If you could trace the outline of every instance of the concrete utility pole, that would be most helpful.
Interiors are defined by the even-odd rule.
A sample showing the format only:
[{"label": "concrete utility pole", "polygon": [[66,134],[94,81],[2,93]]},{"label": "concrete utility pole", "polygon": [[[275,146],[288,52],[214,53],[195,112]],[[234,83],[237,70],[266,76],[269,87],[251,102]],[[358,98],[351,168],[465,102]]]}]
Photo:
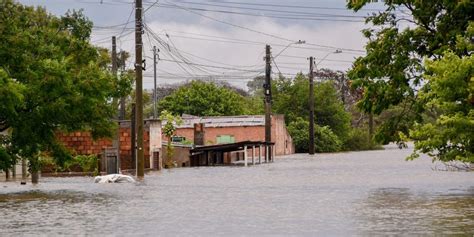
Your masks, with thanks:
[{"label": "concrete utility pole", "polygon": [[265,141],[267,144],[268,149],[267,148],[265,154],[266,156],[266,160],[271,160],[271,146],[268,146],[268,145],[271,141],[271,106],[272,101],[271,88],[271,49],[270,45],[266,45],[266,53],[265,60],[266,64],[265,77],[264,91],[265,99],[264,98],[265,106]]},{"label": "concrete utility pole", "polygon": [[159,51],[158,49],[158,52],[156,46],[153,46],[154,64],[154,82],[153,99],[153,109],[154,117],[152,118],[156,119],[157,117],[157,110],[156,106],[157,100],[157,67],[157,54]]},{"label": "concrete utility pole", "polygon": [[309,152],[310,156],[315,154],[314,133],[314,74],[313,70],[314,64],[314,57],[310,57],[309,60],[310,60],[309,75],[309,127]]},{"label": "concrete utility pole", "polygon": [[135,5],[135,50],[136,58],[135,62],[136,84],[136,112],[137,134],[137,176],[140,180],[144,178],[144,159],[143,136],[144,129],[143,112],[143,78],[142,69],[143,71],[142,50],[143,46],[142,41],[142,0],[136,0]]}]

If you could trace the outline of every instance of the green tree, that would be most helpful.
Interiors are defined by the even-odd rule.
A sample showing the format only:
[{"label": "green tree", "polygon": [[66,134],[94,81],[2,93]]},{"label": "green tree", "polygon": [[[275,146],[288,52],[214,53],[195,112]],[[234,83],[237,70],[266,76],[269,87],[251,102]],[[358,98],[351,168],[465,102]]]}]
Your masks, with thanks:
[{"label": "green tree", "polygon": [[[19,156],[28,159],[34,183],[38,181],[36,175],[40,165],[38,158],[40,153],[51,155],[59,165],[71,157],[66,149],[56,140],[55,132],[63,131],[90,130],[94,137],[110,136],[114,125],[110,120],[116,112],[110,104],[111,99],[120,96],[119,82],[106,70],[111,58],[104,56],[103,51],[89,44],[92,23],[79,11],[68,12],[64,17],[57,17],[47,13],[45,9],[24,6],[11,0],[0,1],[0,72],[1,94],[5,85],[13,88],[7,97],[0,97],[0,122],[2,130],[9,129],[11,134],[10,138],[12,149]],[[8,111],[4,115],[3,110]]]},{"label": "green tree", "polygon": [[[275,113],[284,114],[288,124],[294,121],[298,118],[309,118],[309,79],[300,73],[294,80],[281,77],[273,81],[273,98],[274,104],[273,109]],[[344,106],[339,95],[333,85],[331,80],[326,82],[316,83],[314,92],[315,96],[315,120],[316,124],[322,127],[327,126],[343,141],[347,138],[350,128],[350,114],[344,110]]]},{"label": "green tree", "polygon": [[[334,152],[341,151],[343,143],[333,131],[327,126],[322,127],[317,125],[315,127],[315,152]],[[309,127],[309,122],[302,118],[298,117],[295,121],[291,122],[288,126],[288,130],[293,139],[295,146],[296,152],[301,153],[308,152],[309,146],[309,133],[308,135]]]},{"label": "green tree", "polygon": [[[417,95],[417,90],[430,81],[426,81],[423,77],[425,70],[422,60],[426,57],[434,59],[442,57],[444,51],[451,50],[459,56],[470,54],[465,50],[455,48],[457,36],[465,36],[468,25],[474,18],[474,1],[416,0],[384,1],[386,9],[367,18],[367,23],[371,23],[373,27],[362,32],[368,40],[366,47],[366,55],[357,59],[349,73],[350,78],[353,79],[353,86],[363,90],[363,97],[359,104],[360,108],[368,114],[373,113],[377,115],[386,110],[401,106],[400,113],[394,113],[394,117],[386,122],[378,136],[379,140],[388,141],[400,140],[399,132],[407,133],[408,129],[418,122],[422,122],[423,102]],[[357,11],[374,1],[368,0],[359,1],[348,1],[348,8]],[[410,27],[406,27],[402,22],[409,22]],[[400,14],[400,9],[404,10],[405,14]]]},{"label": "green tree", "polygon": [[247,82],[247,86],[249,94],[254,95],[263,95],[263,85],[265,82],[265,76],[258,76],[254,78],[251,81]]},{"label": "green tree", "polygon": [[229,89],[215,84],[211,82],[193,81],[179,88],[170,95],[161,100],[158,105],[160,111],[166,110],[174,114],[190,114],[200,116],[211,116],[234,115],[246,114],[246,107],[244,101],[245,101],[244,97]]},{"label": "green tree", "polygon": [[176,125],[177,126],[181,125],[183,122],[181,118],[181,117],[173,115],[173,114],[165,110],[164,109],[161,113],[160,118],[164,123],[165,121],[165,125],[162,130],[163,134],[167,137],[167,141],[166,150],[167,158],[165,161],[165,166],[168,167],[172,167],[172,159],[174,151],[172,144],[172,137],[175,133],[177,129]]},{"label": "green tree", "polygon": [[[418,152],[426,153],[434,159],[445,161],[457,160],[463,162],[474,163],[474,55],[460,57],[453,52],[447,51],[442,59],[438,60],[427,60],[426,65],[427,71],[424,76],[429,83],[419,95],[427,102],[426,108],[436,111],[440,116],[433,122],[424,124],[417,124],[410,133],[411,137],[415,140],[415,151],[410,158],[414,158],[418,157]],[[474,30],[474,24],[471,24],[472,30]]]}]

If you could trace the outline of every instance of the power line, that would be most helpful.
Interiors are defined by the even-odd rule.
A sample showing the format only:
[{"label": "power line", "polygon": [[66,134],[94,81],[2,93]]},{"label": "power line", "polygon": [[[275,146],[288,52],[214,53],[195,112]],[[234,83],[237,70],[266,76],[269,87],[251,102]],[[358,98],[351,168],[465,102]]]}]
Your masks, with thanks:
[{"label": "power line", "polygon": [[[295,42],[295,40],[293,40],[279,36],[260,31],[228,22],[217,19],[194,11],[189,9],[189,8],[181,6],[174,4],[170,4],[172,5],[189,12],[212,20],[220,23],[232,26],[238,28],[253,32],[259,34],[260,34],[277,39],[283,40],[289,42]],[[345,51],[362,52],[366,53],[364,52],[366,51],[360,50],[337,47],[325,45],[308,43],[306,44],[325,48],[337,49],[341,49]]]},{"label": "power line", "polygon": [[[337,17],[337,16],[332,18],[328,16],[314,17],[310,17],[309,15],[305,17],[304,16],[272,15],[259,14],[242,12],[238,12],[226,10],[207,9],[203,8],[191,7],[187,7],[188,10],[207,12],[211,12],[229,14],[260,17],[269,18],[283,19],[292,20],[298,20],[321,21],[329,21],[352,22],[358,22],[362,23],[366,21],[362,20],[339,19],[337,18],[345,18],[343,17]],[[164,4],[159,5],[164,8],[181,9],[183,9],[177,5],[174,4],[170,5]]]},{"label": "power line", "polygon": [[160,59],[163,61],[170,62],[174,62],[180,64],[188,64],[200,66],[205,67],[216,68],[230,70],[235,71],[252,72],[259,72],[262,70],[254,70],[242,69],[230,67],[225,67],[210,65],[198,64],[194,63],[190,63],[181,61],[166,59]]},{"label": "power line", "polygon": [[132,5],[132,8],[127,20],[126,25],[125,23],[124,27],[121,32],[117,38],[120,38],[125,30],[126,26],[131,22],[130,20],[132,15],[134,11],[134,5]]},{"label": "power line", "polygon": [[[327,10],[342,10],[347,11],[350,9],[344,8],[332,7],[312,6],[305,6],[285,5],[275,4],[255,3],[240,2],[228,1],[222,1],[221,4],[238,5],[260,6],[274,7],[277,8],[283,8],[288,9],[286,8],[302,9],[306,9]],[[384,9],[360,9],[363,11],[379,11]]]},{"label": "power line", "polygon": [[212,7],[232,9],[239,9],[255,11],[262,11],[269,12],[284,13],[289,14],[285,16],[310,16],[329,17],[350,18],[355,18],[364,19],[365,17],[366,16],[350,15],[331,14],[325,13],[312,12],[302,11],[298,11],[280,10],[265,8],[246,7],[232,6],[221,5],[217,4],[201,3],[189,1],[181,1],[181,3],[195,5],[210,6]]}]

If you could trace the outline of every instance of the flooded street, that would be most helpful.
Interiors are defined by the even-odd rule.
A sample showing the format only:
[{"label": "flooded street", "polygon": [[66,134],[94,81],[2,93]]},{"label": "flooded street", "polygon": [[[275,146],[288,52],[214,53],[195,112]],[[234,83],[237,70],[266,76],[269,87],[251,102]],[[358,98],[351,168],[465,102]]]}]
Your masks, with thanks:
[{"label": "flooded street", "polygon": [[474,234],[474,173],[434,171],[435,165],[427,156],[414,161],[404,161],[411,150],[400,150],[390,146],[387,150],[315,155],[298,154],[277,159],[275,163],[246,167],[208,167],[175,169],[168,171],[148,173],[143,184],[95,184],[92,177],[68,178],[42,178],[39,185],[20,186],[18,182],[0,182],[0,236],[37,235],[53,236],[58,235],[129,236],[160,235],[164,236],[185,235],[213,236],[218,235],[298,235],[302,236],[317,235],[331,236],[340,235],[395,235]]}]

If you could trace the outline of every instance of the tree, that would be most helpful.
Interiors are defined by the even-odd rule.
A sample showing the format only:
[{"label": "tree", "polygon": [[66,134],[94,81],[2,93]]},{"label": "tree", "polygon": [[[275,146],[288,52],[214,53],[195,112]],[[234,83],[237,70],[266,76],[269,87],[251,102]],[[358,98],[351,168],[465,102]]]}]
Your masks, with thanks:
[{"label": "tree", "polygon": [[[285,114],[287,125],[299,118],[309,118],[309,79],[300,73],[293,80],[282,77],[274,80],[272,86],[274,106],[273,107],[275,113]],[[332,81],[315,83],[315,123],[322,127],[327,125],[341,140],[345,140],[350,130],[350,114],[346,112]]]},{"label": "tree", "polygon": [[[342,142],[334,132],[327,126],[322,126],[315,125],[315,152],[334,152],[341,151],[342,147]],[[295,121],[291,122],[288,126],[288,130],[293,139],[295,146],[295,151],[301,153],[308,152],[309,146],[308,132],[309,130],[309,122],[302,118],[298,117]]]},{"label": "tree", "polygon": [[192,81],[179,88],[174,92],[159,102],[158,107],[160,111],[166,110],[174,114],[190,114],[200,116],[211,116],[234,115],[240,115],[246,113],[245,101],[244,97],[229,89],[217,85],[211,82],[196,81]]},{"label": "tree", "polygon": [[0,93],[5,93],[4,88],[11,88],[6,97],[0,96],[0,122],[2,130],[9,129],[11,146],[16,155],[28,159],[33,182],[37,182],[37,172],[39,168],[39,153],[51,155],[59,165],[71,156],[56,138],[56,131],[66,131],[89,130],[94,137],[110,136],[114,125],[110,120],[116,112],[109,102],[120,95],[120,83],[106,70],[111,58],[104,56],[104,50],[100,50],[89,43],[92,24],[80,11],[67,12],[64,17],[57,17],[47,13],[45,9],[24,6],[11,0],[0,1],[0,63]]},{"label": "tree", "polygon": [[[451,51],[447,51],[440,60],[426,60],[426,71],[424,77],[429,83],[424,87],[419,96],[422,100],[427,101],[425,108],[432,111],[438,115],[435,121],[423,124],[418,124],[410,131],[410,135],[415,141],[415,151],[409,158],[413,159],[419,156],[418,152],[426,153],[434,159],[445,161],[451,161],[455,160],[474,164],[474,57],[472,54],[468,56],[459,56]],[[473,52],[474,46],[470,41],[474,35],[474,23],[471,23],[469,28],[467,37],[458,37],[457,49]]]},{"label": "tree", "polygon": [[254,95],[263,95],[263,85],[265,82],[265,76],[257,76],[252,80],[248,82],[247,83],[248,90],[249,94]]},{"label": "tree", "polygon": [[[422,114],[425,102],[417,96],[417,90],[430,82],[425,80],[423,76],[426,70],[422,61],[424,57],[432,59],[439,59],[447,49],[459,56],[468,55],[469,51],[456,49],[456,40],[458,36],[465,36],[469,21],[474,20],[474,2],[470,1],[418,0],[406,0],[396,1],[385,1],[386,9],[368,17],[366,21],[372,24],[373,28],[364,30],[363,34],[368,40],[366,47],[367,55],[357,59],[349,73],[349,77],[353,80],[353,86],[363,90],[363,97],[358,106],[366,113],[380,114],[385,110],[393,108],[402,104],[403,109],[383,125],[378,138],[387,141],[400,141],[399,131],[406,134],[408,129],[416,123],[421,123],[423,119]],[[366,6],[372,0],[363,0],[359,1],[348,1],[348,8],[356,11]],[[399,13],[402,8],[404,13]],[[408,22],[408,27],[403,23]]]},{"label": "tree", "polygon": [[165,110],[164,109],[161,113],[160,118],[164,123],[165,121],[165,125],[163,128],[163,133],[167,138],[166,152],[167,156],[167,160],[165,161],[165,165],[166,167],[170,167],[172,166],[171,162],[174,151],[172,144],[172,136],[175,134],[177,127],[183,123],[181,117],[173,115],[173,114]]}]

